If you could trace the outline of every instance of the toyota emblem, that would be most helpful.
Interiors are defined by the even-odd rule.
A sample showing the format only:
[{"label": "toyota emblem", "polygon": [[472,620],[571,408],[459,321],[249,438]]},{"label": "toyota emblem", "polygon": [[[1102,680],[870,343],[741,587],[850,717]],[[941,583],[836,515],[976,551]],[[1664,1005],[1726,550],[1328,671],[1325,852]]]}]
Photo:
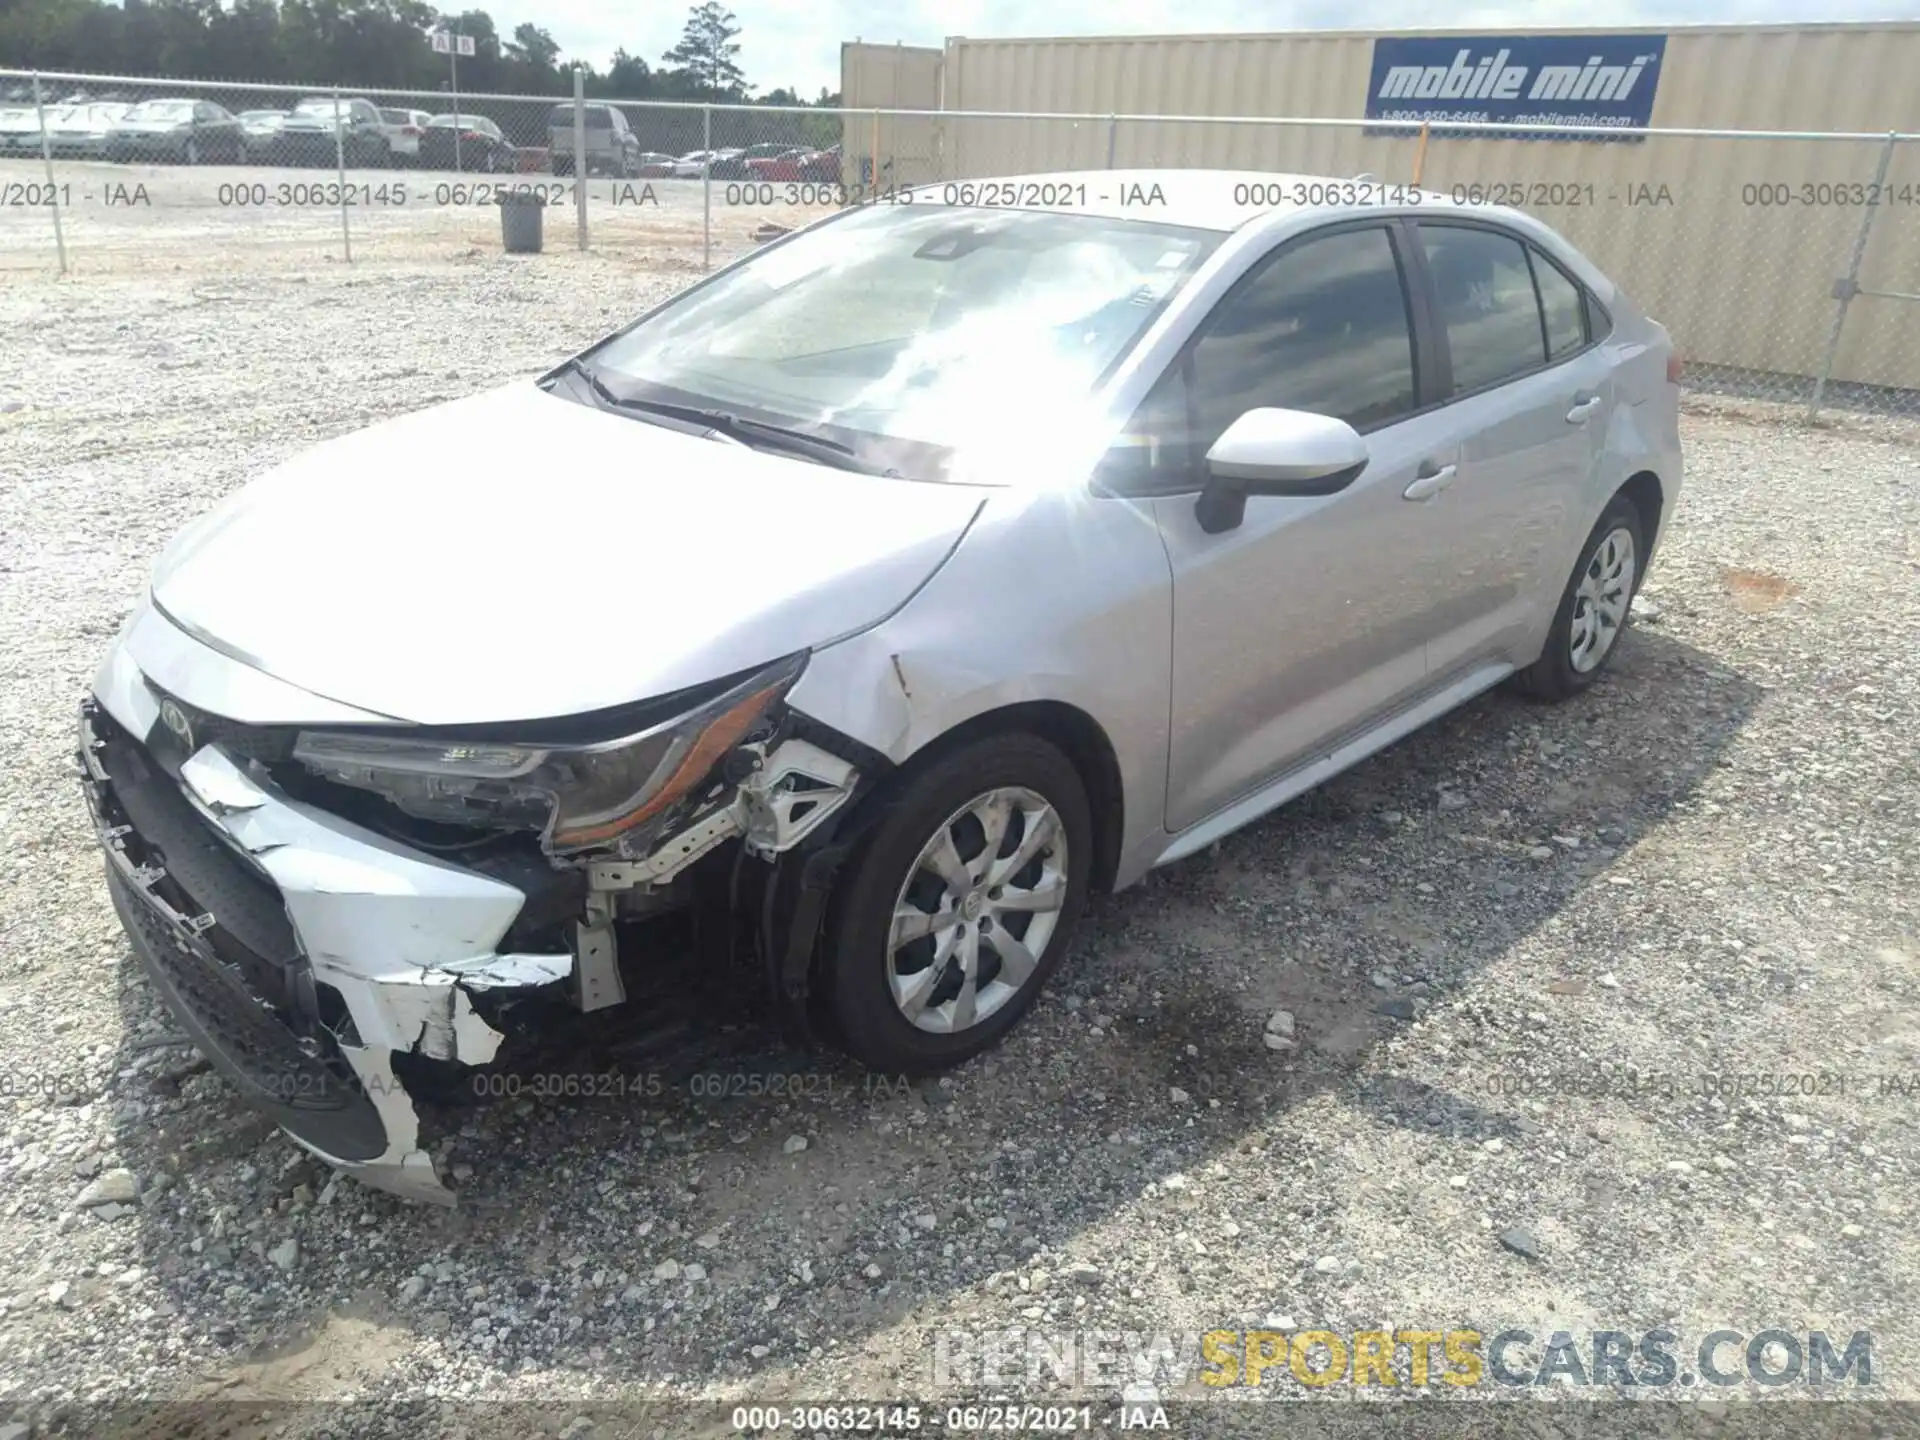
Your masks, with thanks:
[{"label": "toyota emblem", "polygon": [[194,735],[190,720],[181,707],[171,699],[162,700],[159,713],[162,723],[181,743],[190,755],[195,749]]}]

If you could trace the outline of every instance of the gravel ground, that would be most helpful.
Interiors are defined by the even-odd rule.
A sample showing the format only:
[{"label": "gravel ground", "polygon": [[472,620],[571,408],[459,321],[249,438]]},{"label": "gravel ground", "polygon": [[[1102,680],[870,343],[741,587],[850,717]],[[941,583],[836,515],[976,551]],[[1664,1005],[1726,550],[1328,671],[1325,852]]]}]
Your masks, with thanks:
[{"label": "gravel ground", "polygon": [[[0,755],[0,1436],[59,1425],[86,1401],[218,1398],[354,1405],[352,1433],[431,1434],[451,1414],[472,1432],[584,1433],[584,1406],[638,1397],[943,1399],[979,1386],[934,1383],[934,1330],[1477,1329],[1873,1332],[1873,1394],[1920,1398],[1913,1079],[1919,1073],[1920,463],[1911,430],[1793,427],[1723,406],[1687,414],[1688,490],[1619,663],[1587,698],[1557,709],[1492,695],[1140,889],[1096,904],[1057,985],[1001,1051],[938,1083],[895,1092],[826,1061],[805,1062],[798,1094],[495,1104],[469,1117],[449,1160],[474,1167],[473,1202],[455,1213],[412,1207],[326,1174],[259,1123],[181,1049],[117,929],[71,770],[72,707],[167,535],[252,474],[315,440],[535,368],[681,283],[626,257],[561,253],[292,274],[106,276],[0,288]],[[1731,1093],[1736,1079],[1830,1075],[1817,1094]],[[1116,1390],[1033,1380],[1012,1393],[1111,1401]],[[453,1410],[466,1396],[539,1403],[531,1412]],[[1266,1040],[1279,1010],[1291,1016],[1292,1047]],[[1271,1393],[1310,1393],[1280,1367]]]}]

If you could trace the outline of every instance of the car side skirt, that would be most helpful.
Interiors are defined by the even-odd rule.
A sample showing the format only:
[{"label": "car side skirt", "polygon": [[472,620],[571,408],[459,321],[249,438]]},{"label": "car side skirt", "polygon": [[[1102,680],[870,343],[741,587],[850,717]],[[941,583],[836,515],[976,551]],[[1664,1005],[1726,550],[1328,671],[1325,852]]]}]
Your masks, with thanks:
[{"label": "car side skirt", "polygon": [[1515,671],[1513,665],[1503,662],[1483,665],[1426,698],[1391,715],[1364,732],[1307,761],[1175,836],[1151,863],[1153,868],[1179,861],[1203,849],[1419,729],[1500,682]]}]

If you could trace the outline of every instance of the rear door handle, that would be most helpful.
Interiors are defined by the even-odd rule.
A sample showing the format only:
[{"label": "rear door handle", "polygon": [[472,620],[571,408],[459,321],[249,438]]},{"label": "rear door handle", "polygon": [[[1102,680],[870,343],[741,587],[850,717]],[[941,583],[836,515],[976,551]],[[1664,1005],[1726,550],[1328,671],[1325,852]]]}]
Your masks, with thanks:
[{"label": "rear door handle", "polygon": [[1414,501],[1423,501],[1439,494],[1453,482],[1457,472],[1457,466],[1451,463],[1441,466],[1435,466],[1430,462],[1424,462],[1420,468],[1417,477],[1403,492],[1404,498]]},{"label": "rear door handle", "polygon": [[1600,408],[1601,400],[1596,394],[1583,397],[1577,396],[1574,404],[1565,417],[1569,423],[1583,424]]}]

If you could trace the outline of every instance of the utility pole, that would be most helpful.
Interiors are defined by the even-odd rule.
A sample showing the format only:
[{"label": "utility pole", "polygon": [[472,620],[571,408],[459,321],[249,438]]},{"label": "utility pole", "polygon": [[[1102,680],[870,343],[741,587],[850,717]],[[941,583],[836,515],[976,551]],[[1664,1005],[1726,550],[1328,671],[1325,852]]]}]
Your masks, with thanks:
[{"label": "utility pole", "polygon": [[457,60],[460,55],[471,57],[476,53],[474,39],[461,34],[451,34],[443,29],[435,32],[432,38],[432,47],[436,52],[448,54],[450,66],[450,87],[452,94],[452,114],[454,121],[454,144],[456,171],[463,170],[461,155],[461,129],[458,98]]}]

